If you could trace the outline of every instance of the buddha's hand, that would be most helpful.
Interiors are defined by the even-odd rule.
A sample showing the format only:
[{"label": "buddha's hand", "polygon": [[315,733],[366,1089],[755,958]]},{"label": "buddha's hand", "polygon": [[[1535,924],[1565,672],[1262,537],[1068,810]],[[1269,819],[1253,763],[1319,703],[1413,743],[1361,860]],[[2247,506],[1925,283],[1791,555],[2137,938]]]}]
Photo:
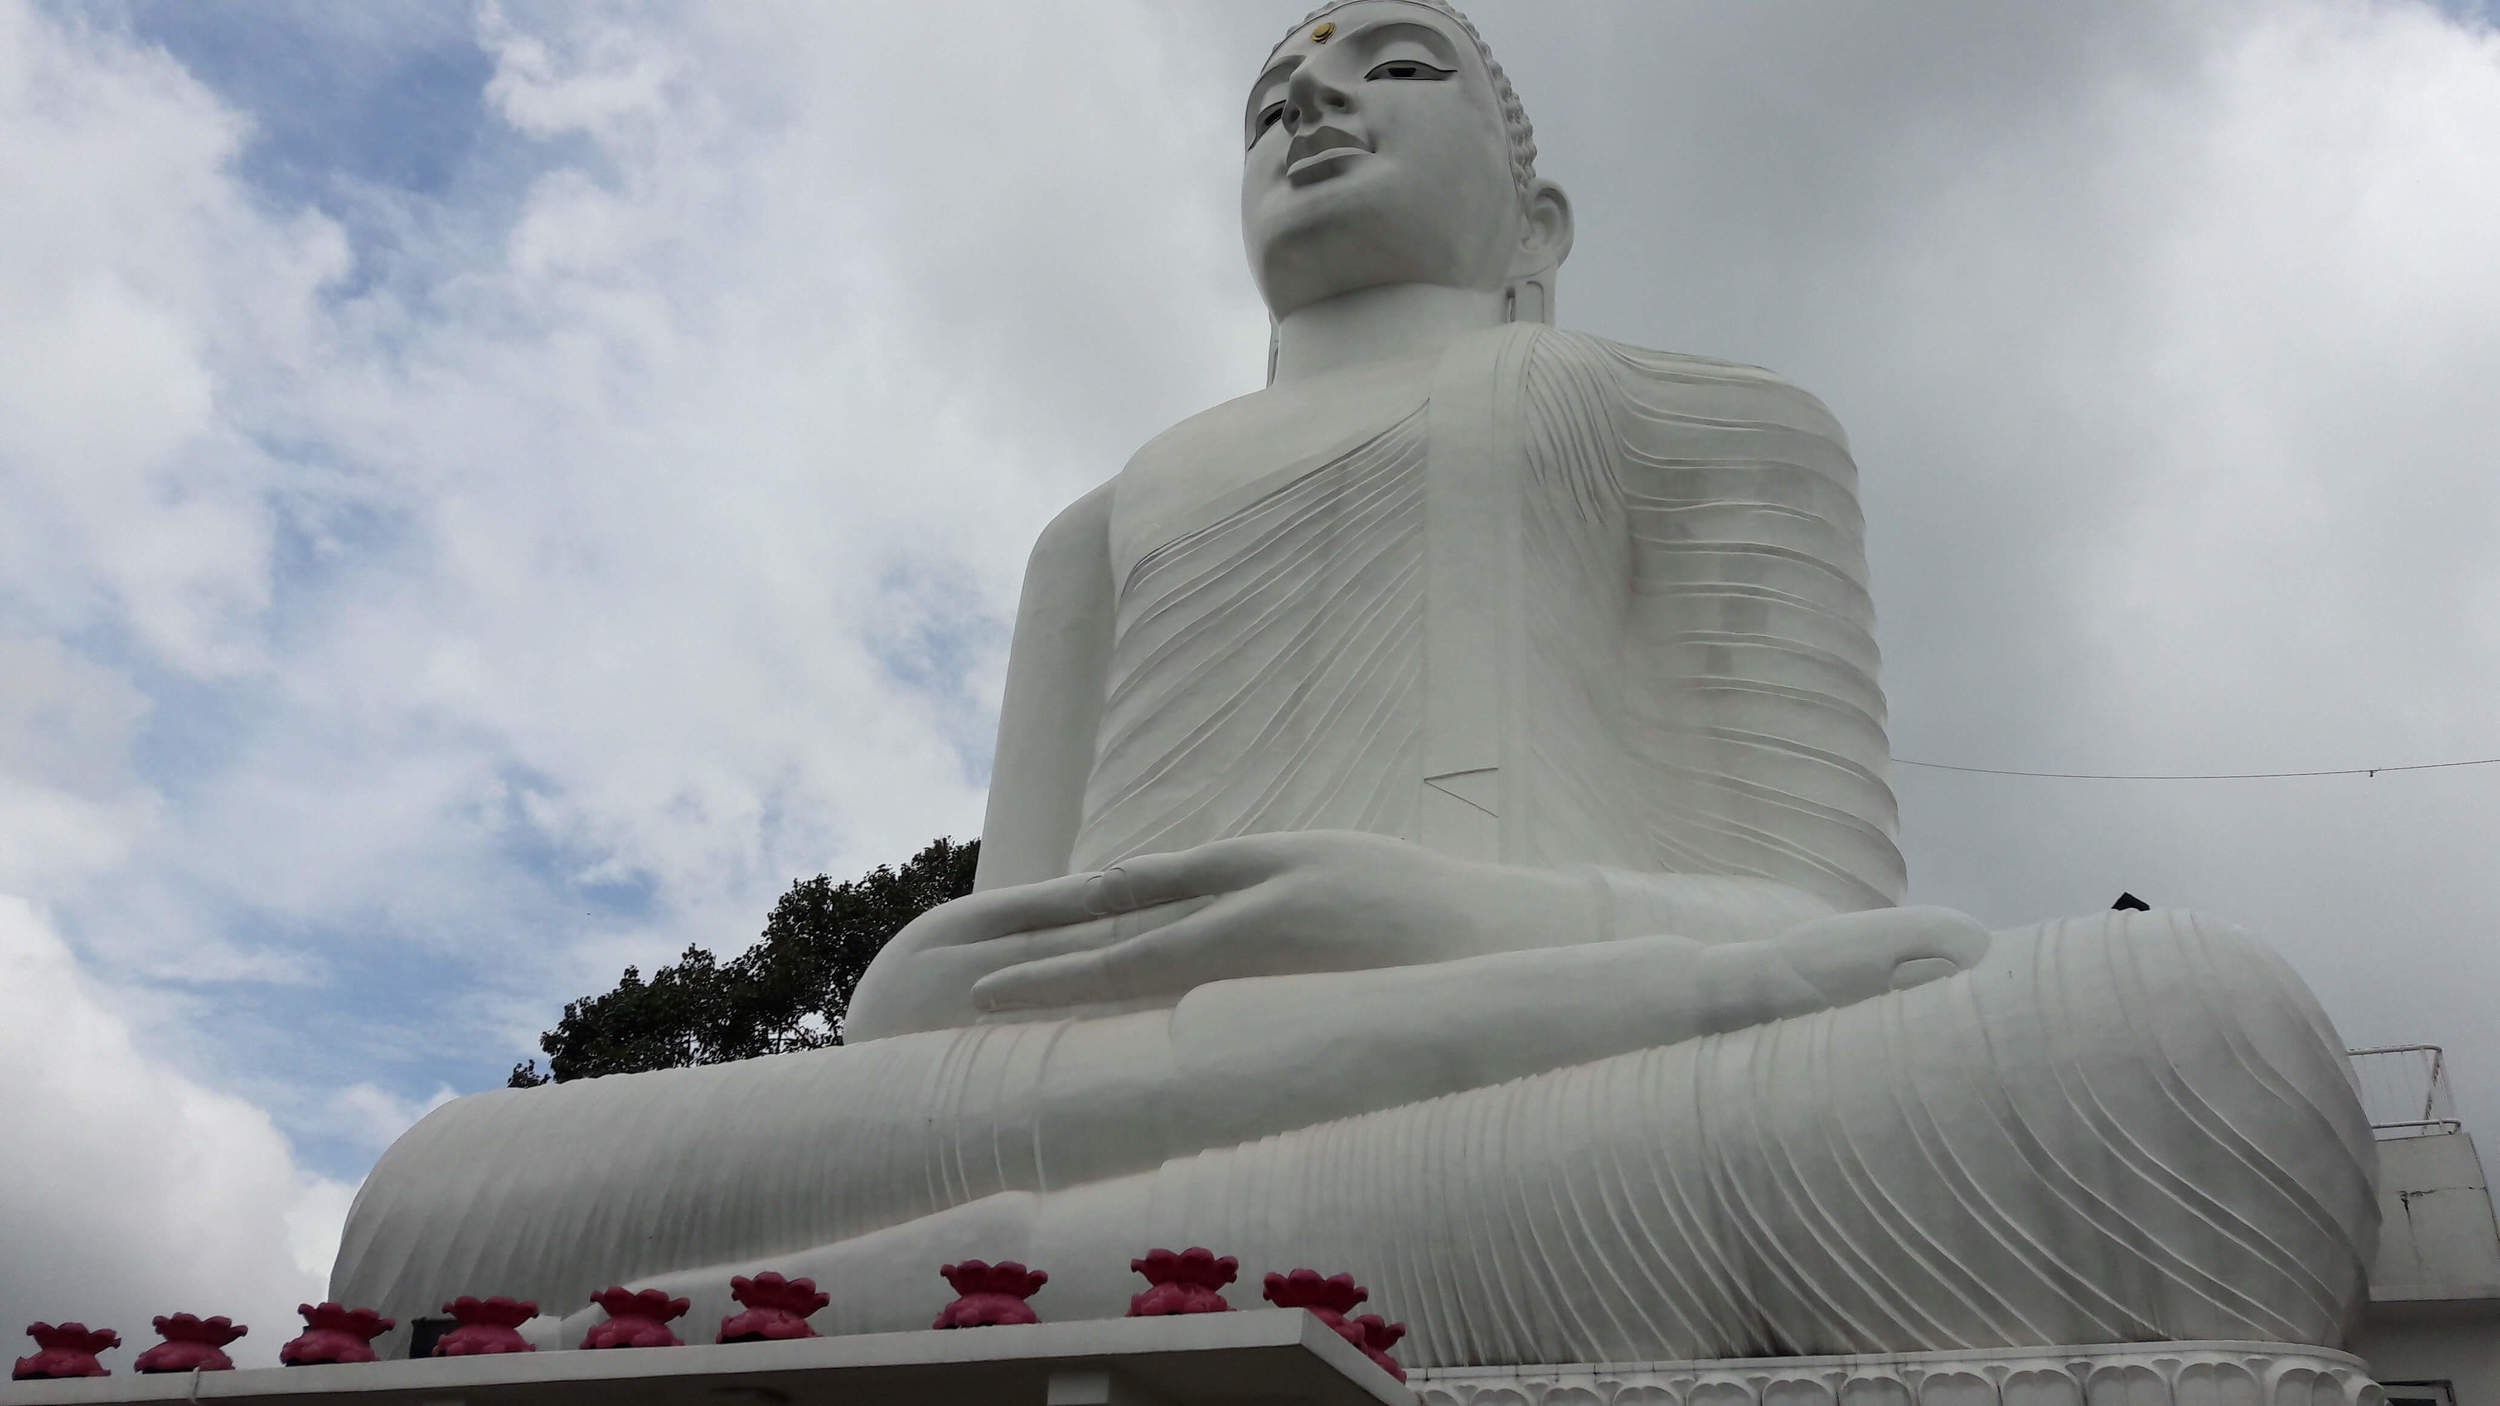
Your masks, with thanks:
[{"label": "buddha's hand", "polygon": [[1315,831],[1241,837],[1123,862],[1097,874],[1074,876],[1083,886],[1033,906],[1026,915],[1055,921],[976,943],[984,949],[1023,948],[1013,963],[977,959],[990,969],[971,984],[971,1002],[982,1012],[1105,1007],[1175,1000],[1201,984],[1226,979],[1407,966],[1584,940],[1603,926],[1599,896],[1582,880],[1549,871],[1460,860],[1393,838],[1354,832]]},{"label": "buddha's hand", "polygon": [[1037,883],[977,892],[930,908],[905,926],[879,951],[856,987],[846,1012],[843,1036],[849,1044],[920,1031],[958,1028],[977,1024],[982,1013],[971,998],[975,983],[986,975],[1096,943],[1088,903],[1096,875],[1083,873]]},{"label": "buddha's hand", "polygon": [[1804,922],[1771,939],[1712,946],[1701,955],[1698,978],[1705,1030],[1730,1030],[1849,1004],[1958,974],[1979,964],[1989,952],[1991,935],[1972,918],[1945,908],[1920,906],[1845,912]]}]

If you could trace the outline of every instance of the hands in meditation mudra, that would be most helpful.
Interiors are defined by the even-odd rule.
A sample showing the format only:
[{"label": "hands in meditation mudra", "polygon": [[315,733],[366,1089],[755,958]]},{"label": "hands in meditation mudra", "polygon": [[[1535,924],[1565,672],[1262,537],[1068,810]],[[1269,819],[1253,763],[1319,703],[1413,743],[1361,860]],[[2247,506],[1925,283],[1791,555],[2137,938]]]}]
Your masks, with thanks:
[{"label": "hands in meditation mudra", "polygon": [[[1275,322],[1272,385],[1175,426],[1047,527],[1033,555],[1013,642],[977,891],[913,922],[868,971],[840,1049],[464,1098],[432,1114],[384,1156],[353,1209],[332,1292],[406,1319],[459,1292],[573,1303],[615,1281],[720,1301],[732,1273],[811,1274],[832,1297],[826,1332],[925,1328],[938,1265],[971,1256],[1047,1267],[1050,1318],[1118,1315],[1145,1247],[1203,1243],[1257,1268],[1350,1270],[1411,1327],[1410,1365],[1591,1362],[2205,1338],[2336,1344],[2361,1302],[2375,1224],[2371,1141],[2334,1034],[2298,978],[2249,937],[2183,913],[2111,913],[1992,935],[1959,914],[1904,906],[1853,463],[1823,406],[1761,370],[1621,346],[1546,325],[1573,226],[1508,81],[1464,19],[1426,0],[1350,0],[1308,18],[1272,54],[1245,108],[1244,237]],[[554,1335],[571,1345],[598,1315],[586,1307]]]}]

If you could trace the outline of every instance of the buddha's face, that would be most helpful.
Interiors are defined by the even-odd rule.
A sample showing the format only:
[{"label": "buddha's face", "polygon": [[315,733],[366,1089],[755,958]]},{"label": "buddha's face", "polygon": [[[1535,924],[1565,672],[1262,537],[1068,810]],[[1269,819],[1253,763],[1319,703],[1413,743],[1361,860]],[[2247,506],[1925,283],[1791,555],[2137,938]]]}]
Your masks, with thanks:
[{"label": "buddha's face", "polygon": [[1404,0],[1359,0],[1298,31],[1279,48],[1253,87],[1245,110],[1244,233],[1255,278],[1277,318],[1338,294],[1386,284],[1424,283],[1497,292],[1520,273],[1551,265],[1552,254],[1539,263],[1537,225],[1512,173],[1508,133],[1490,75],[1471,37],[1436,9]]}]

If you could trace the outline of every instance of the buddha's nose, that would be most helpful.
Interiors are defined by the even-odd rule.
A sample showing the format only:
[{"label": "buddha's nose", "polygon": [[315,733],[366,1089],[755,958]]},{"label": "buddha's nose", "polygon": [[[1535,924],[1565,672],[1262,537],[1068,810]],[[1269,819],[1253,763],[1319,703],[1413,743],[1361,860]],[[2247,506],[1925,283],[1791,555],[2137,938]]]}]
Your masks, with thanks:
[{"label": "buddha's nose", "polygon": [[1289,84],[1283,121],[1289,131],[1297,132],[1306,127],[1326,121],[1333,115],[1351,111],[1352,103],[1346,91],[1315,73],[1318,64],[1306,63],[1296,70]]}]

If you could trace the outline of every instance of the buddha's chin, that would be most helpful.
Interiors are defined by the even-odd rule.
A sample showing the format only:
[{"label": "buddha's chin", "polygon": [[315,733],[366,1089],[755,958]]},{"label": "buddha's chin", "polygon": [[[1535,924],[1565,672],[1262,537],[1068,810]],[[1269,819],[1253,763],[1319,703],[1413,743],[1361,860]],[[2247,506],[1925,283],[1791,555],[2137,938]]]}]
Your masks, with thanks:
[{"label": "buddha's chin", "polygon": [[1335,285],[1334,291],[1381,282],[1429,282],[1471,287],[1477,280],[1462,276],[1499,252],[1486,253],[1490,241],[1466,233],[1476,222],[1411,169],[1376,153],[1360,152],[1314,169],[1327,174],[1302,185],[1277,178],[1244,206],[1244,228],[1253,267],[1264,290],[1312,281]]},{"label": "buddha's chin", "polygon": [[1277,189],[1249,222],[1254,265],[1275,271],[1319,259],[1333,265],[1376,262],[1384,251],[1403,247],[1393,242],[1402,226],[1392,202],[1381,198],[1380,184],[1349,171],[1302,189]]},{"label": "buddha's chin", "polygon": [[1359,206],[1339,205],[1337,209],[1270,228],[1253,254],[1253,272],[1272,312],[1280,317],[1331,298],[1370,287],[1399,284],[1433,284],[1452,287],[1478,286],[1464,275],[1466,261],[1454,250],[1434,249],[1424,256],[1399,237],[1398,224],[1367,203]]},{"label": "buddha's chin", "polygon": [[1247,220],[1273,240],[1306,235],[1328,225],[1368,223],[1378,219],[1385,201],[1378,181],[1363,179],[1363,173],[1351,165],[1332,163],[1319,169],[1328,174],[1304,183],[1285,178],[1267,189],[1254,208],[1245,212]]}]

